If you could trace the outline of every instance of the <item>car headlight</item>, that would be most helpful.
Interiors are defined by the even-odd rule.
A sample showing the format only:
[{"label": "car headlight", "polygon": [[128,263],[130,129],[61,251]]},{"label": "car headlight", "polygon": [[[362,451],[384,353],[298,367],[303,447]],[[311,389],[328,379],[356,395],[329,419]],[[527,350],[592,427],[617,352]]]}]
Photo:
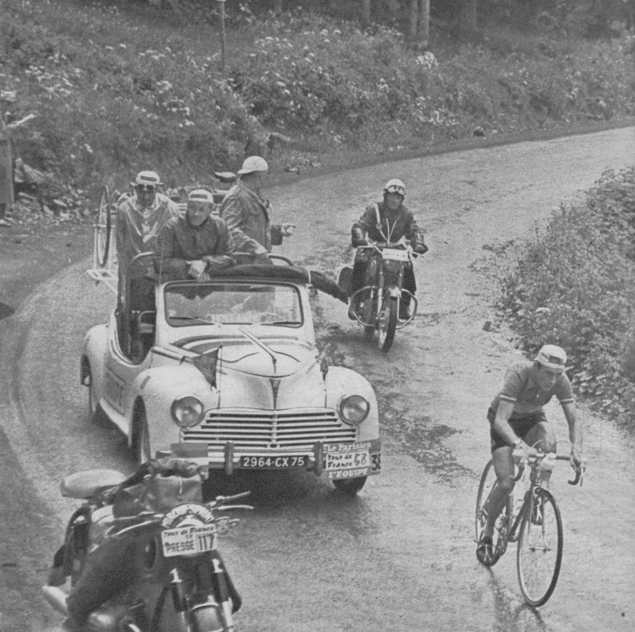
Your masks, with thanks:
[{"label": "car headlight", "polygon": [[174,400],[171,407],[171,413],[176,424],[182,427],[190,427],[198,424],[201,420],[204,412],[202,403],[198,398],[191,396],[186,396]]},{"label": "car headlight", "polygon": [[356,426],[362,423],[368,415],[370,410],[370,404],[366,399],[358,395],[354,395],[345,397],[340,401],[339,408],[339,414],[342,420],[347,424]]}]

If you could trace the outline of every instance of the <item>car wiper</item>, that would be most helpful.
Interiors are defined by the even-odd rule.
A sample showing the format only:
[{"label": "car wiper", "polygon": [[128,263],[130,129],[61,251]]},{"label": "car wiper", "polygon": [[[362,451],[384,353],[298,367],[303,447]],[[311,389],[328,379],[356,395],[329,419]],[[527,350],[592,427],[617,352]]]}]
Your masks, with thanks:
[{"label": "car wiper", "polygon": [[263,323],[259,323],[260,325],[271,326],[295,325],[299,325],[303,324],[299,321],[293,320],[280,320],[282,321],[267,322]]},{"label": "car wiper", "polygon": [[216,325],[216,323],[212,321],[200,318],[187,316],[172,316],[167,319],[170,321],[191,321],[206,324]]}]

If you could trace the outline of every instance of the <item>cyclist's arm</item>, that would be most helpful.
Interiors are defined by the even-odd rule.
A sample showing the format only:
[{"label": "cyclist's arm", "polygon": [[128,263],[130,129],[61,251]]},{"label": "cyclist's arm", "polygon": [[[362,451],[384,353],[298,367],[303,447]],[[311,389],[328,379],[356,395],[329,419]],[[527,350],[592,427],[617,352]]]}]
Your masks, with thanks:
[{"label": "cyclist's arm", "polygon": [[514,409],[514,402],[500,399],[493,425],[494,430],[509,446],[513,446],[515,442],[517,442],[519,438],[508,423]]},{"label": "cyclist's arm", "polygon": [[561,403],[569,429],[569,436],[572,446],[572,452],[571,456],[573,464],[577,466],[580,466],[582,462],[582,451],[583,443],[582,428],[577,416],[575,404],[573,402]]}]

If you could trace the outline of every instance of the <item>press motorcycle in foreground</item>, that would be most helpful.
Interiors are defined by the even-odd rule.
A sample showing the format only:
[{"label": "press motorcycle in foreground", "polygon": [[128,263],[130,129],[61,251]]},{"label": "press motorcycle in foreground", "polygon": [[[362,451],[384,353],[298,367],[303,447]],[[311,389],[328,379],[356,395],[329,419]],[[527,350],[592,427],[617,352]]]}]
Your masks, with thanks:
[{"label": "press motorcycle in foreground", "polygon": [[[396,331],[411,323],[417,311],[418,302],[414,294],[403,287],[404,273],[418,255],[407,242],[403,240],[395,243],[376,242],[357,247],[356,261],[365,261],[366,265],[363,286],[351,293],[349,315],[363,325],[366,339],[372,338],[376,330],[378,334],[377,343],[382,351],[387,352],[392,346]],[[340,272],[338,284],[344,288],[350,285],[350,277],[353,272],[350,267],[345,267]],[[399,319],[405,294],[408,298],[409,310],[407,317]]]},{"label": "press motorcycle in foreground", "polygon": [[[230,632],[234,630],[233,615],[240,606],[241,601],[218,550],[218,536],[226,532],[239,521],[219,514],[223,511],[234,509],[252,509],[248,505],[230,505],[250,492],[227,497],[221,496],[210,502],[201,502],[200,481],[168,470],[166,474],[154,472],[126,479],[124,475],[112,470],[91,470],[68,476],[61,484],[62,496],[84,500],[83,504],[74,512],[68,524],[64,544],[56,555],[54,570],[70,580],[70,588],[48,585],[43,587],[45,599],[57,610],[72,619],[72,629],[85,629],[95,632]],[[86,595],[87,573],[108,598],[77,625],[72,600],[77,600],[78,586],[83,581],[82,594]],[[102,559],[112,566],[113,558],[119,560],[121,568],[98,569],[100,550]],[[95,597],[95,587],[91,586],[89,592]],[[107,582],[108,574],[114,581]]]}]

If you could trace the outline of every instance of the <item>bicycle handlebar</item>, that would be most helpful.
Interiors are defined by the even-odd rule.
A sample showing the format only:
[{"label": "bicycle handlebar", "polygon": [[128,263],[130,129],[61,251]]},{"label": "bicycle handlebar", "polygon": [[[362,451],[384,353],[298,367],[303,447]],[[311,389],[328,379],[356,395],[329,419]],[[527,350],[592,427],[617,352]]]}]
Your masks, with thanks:
[{"label": "bicycle handlebar", "polygon": [[[518,468],[518,472],[513,481],[519,481],[524,472],[527,463],[538,464],[547,456],[547,453],[541,452],[532,448],[525,459],[525,451],[514,451],[512,455],[517,462]],[[574,479],[566,481],[573,486],[583,483],[582,482],[584,467],[583,465],[575,469],[575,474]],[[570,457],[562,455],[556,455],[555,460],[566,461],[570,462]]]}]

